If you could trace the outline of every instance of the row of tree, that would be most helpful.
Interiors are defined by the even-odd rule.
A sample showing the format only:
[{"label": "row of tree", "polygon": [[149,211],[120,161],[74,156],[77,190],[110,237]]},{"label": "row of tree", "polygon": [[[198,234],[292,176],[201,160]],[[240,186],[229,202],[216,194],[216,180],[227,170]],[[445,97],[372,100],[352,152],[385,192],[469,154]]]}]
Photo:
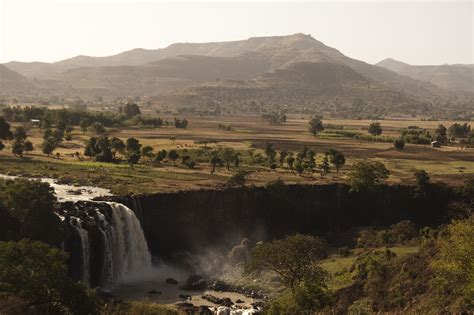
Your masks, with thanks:
[{"label": "row of tree", "polygon": [[11,126],[5,121],[4,117],[0,116],[0,151],[4,149],[5,145],[2,140],[7,140],[11,141],[12,153],[17,156],[23,157],[23,153],[32,151],[34,148],[33,143],[27,139],[27,134],[25,129],[21,126],[16,126],[15,130],[11,131]]}]

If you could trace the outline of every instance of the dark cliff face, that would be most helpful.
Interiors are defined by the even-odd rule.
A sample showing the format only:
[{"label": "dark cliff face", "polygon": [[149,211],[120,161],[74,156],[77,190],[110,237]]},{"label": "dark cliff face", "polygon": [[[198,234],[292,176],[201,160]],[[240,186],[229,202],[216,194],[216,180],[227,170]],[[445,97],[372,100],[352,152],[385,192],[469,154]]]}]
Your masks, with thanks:
[{"label": "dark cliff face", "polygon": [[448,204],[454,197],[452,190],[442,186],[432,186],[427,194],[421,195],[412,187],[404,186],[380,186],[377,191],[358,193],[349,192],[348,185],[333,184],[335,185],[291,185],[269,189],[252,187],[235,188],[221,191],[207,190],[112,198],[133,209],[142,223],[151,253],[163,257],[170,257],[175,254],[186,251],[197,252],[209,247],[236,244],[243,236],[259,240],[274,238],[296,233],[310,233],[322,235],[337,235],[357,226],[386,226],[408,219],[420,226],[440,224],[446,220]]}]

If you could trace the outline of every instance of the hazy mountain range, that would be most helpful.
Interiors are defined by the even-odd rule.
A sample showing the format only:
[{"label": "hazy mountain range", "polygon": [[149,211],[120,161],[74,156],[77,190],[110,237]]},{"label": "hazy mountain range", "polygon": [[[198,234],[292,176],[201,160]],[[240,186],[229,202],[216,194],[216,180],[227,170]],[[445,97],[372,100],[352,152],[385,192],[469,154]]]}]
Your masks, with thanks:
[{"label": "hazy mountain range", "polygon": [[421,103],[431,99],[456,97],[460,95],[473,96],[473,65],[433,66],[412,66],[390,59],[384,60],[375,66],[346,56],[337,50],[327,46],[308,35],[297,34],[288,36],[258,37],[240,41],[208,43],[180,43],[158,50],[136,49],[107,57],[79,56],[53,63],[31,62],[10,62],[0,66],[0,95],[34,95],[38,96],[59,95],[66,97],[78,96],[88,98],[100,96],[108,98],[141,95],[153,96],[160,102],[180,104],[188,103],[253,101],[286,103],[296,101],[311,105],[316,102],[351,102],[358,97],[368,104],[382,104],[386,107]]},{"label": "hazy mountain range", "polygon": [[449,90],[455,91],[474,92],[474,65],[462,65],[458,64],[452,65],[439,65],[417,66],[411,65],[389,58],[375,64],[378,66],[388,69],[397,73],[411,77],[415,79],[432,83],[439,87]]}]

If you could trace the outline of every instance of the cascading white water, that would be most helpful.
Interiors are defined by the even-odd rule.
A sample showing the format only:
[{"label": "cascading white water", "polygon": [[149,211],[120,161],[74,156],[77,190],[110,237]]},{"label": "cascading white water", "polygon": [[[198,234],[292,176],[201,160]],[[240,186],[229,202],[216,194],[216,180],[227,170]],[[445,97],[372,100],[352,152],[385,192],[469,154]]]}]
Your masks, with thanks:
[{"label": "cascading white water", "polygon": [[118,283],[140,277],[152,269],[151,259],[151,255],[140,223],[132,210],[122,204],[113,202],[108,202],[112,210],[112,222],[109,222],[108,226],[105,232],[106,239],[105,240],[106,244],[105,249],[111,251],[104,256],[110,257],[110,270],[103,285],[105,289],[111,288]]},{"label": "cascading white water", "polygon": [[89,246],[90,248],[88,233],[82,226],[82,222],[79,218],[71,217],[70,220],[71,225],[74,226],[81,240],[81,247],[82,269],[82,282],[88,286],[90,286],[90,261]]},{"label": "cascading white water", "polygon": [[[102,237],[102,265],[100,268],[100,279],[98,279],[100,288],[104,290],[109,290],[113,288],[118,284],[130,280],[138,279],[148,273],[152,269],[151,256],[141,225],[139,221],[132,210],[122,204],[113,202],[107,202],[111,209],[111,216],[109,219],[96,208],[96,213],[98,220],[97,225]],[[89,285],[90,281],[90,244],[87,230],[83,229],[81,219],[75,217],[71,217],[70,222],[77,232],[81,240],[82,260],[82,274],[83,282]]]}]

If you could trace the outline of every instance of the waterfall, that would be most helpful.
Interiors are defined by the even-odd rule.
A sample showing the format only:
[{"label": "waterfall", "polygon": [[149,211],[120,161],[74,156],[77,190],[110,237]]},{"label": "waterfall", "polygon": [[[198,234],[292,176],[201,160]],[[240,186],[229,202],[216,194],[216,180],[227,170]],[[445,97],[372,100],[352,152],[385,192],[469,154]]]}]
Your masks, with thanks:
[{"label": "waterfall", "polygon": [[[81,241],[82,277],[84,283],[89,285],[91,276],[91,263],[98,264],[95,268],[99,271],[93,274],[96,279],[92,282],[97,284],[102,290],[110,290],[118,284],[143,277],[152,269],[151,255],[140,223],[132,210],[122,204],[114,202],[91,202],[86,211],[76,212],[70,219],[71,226],[75,229]],[[82,220],[94,220],[91,228],[98,232],[96,238],[90,239],[88,230],[84,229]],[[100,248],[102,252],[92,251],[92,247]],[[110,210],[104,212],[104,207]],[[94,252],[96,257],[90,256]]]},{"label": "waterfall", "polygon": [[109,279],[110,283],[104,283],[105,288],[109,288],[120,282],[138,277],[151,270],[151,255],[140,223],[132,210],[122,204],[113,202],[108,202],[112,209],[112,222],[109,223],[109,228],[106,234],[108,237],[106,241],[108,249],[111,253],[112,268]]},{"label": "waterfall", "polygon": [[70,220],[71,225],[75,227],[77,233],[81,241],[81,255],[82,263],[81,261],[82,278],[82,282],[88,286],[90,286],[90,262],[89,249],[90,245],[89,242],[88,231],[82,227],[82,222],[79,218],[71,217]]}]

